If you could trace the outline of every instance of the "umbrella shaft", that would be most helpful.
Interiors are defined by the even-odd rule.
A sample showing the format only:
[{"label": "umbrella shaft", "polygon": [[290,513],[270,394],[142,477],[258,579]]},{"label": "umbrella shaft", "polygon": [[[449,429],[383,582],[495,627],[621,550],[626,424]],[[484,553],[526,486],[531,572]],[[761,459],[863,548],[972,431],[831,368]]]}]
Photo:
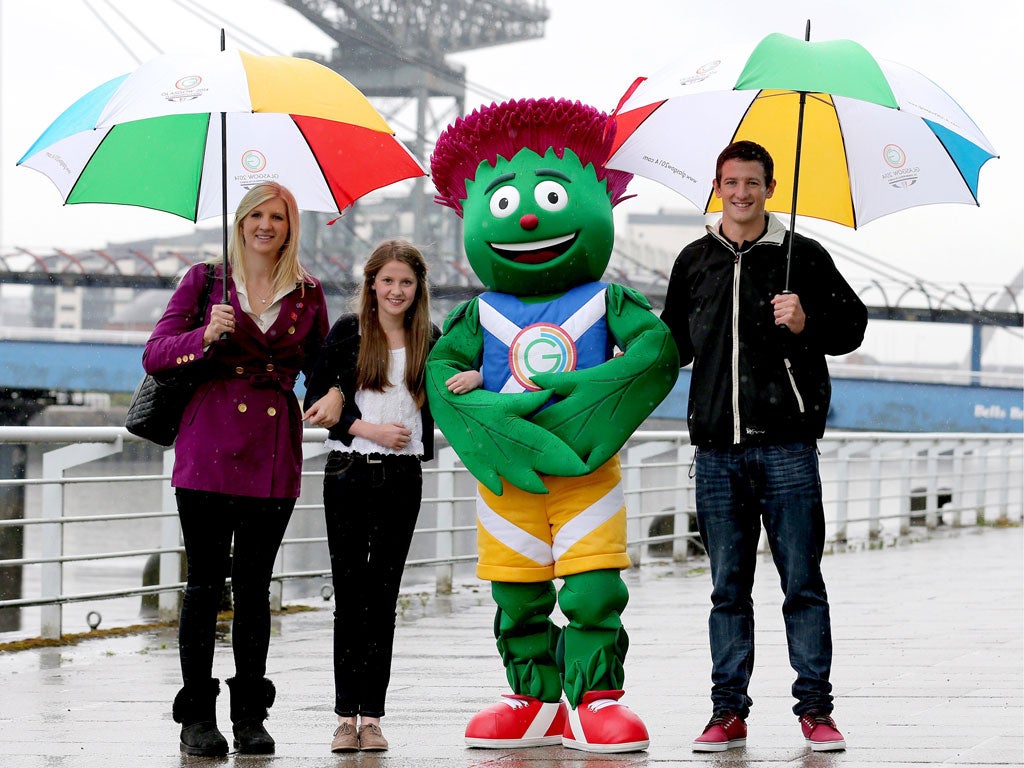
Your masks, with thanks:
[{"label": "umbrella shaft", "polygon": [[790,238],[787,250],[784,292],[788,292],[789,286],[790,266],[793,242],[795,232],[798,197],[799,179],[802,145],[802,140],[804,117],[806,102],[806,92],[801,91],[800,94],[797,129],[791,211]]}]

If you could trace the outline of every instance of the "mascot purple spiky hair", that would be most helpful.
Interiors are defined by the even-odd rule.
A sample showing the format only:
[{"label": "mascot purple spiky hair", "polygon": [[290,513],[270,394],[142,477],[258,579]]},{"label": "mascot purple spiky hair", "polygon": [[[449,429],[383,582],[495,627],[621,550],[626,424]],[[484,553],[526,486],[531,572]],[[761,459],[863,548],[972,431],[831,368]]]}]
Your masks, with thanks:
[{"label": "mascot purple spiky hair", "polygon": [[[614,130],[606,115],[582,103],[556,99],[526,99],[483,107],[451,124],[438,140],[431,164],[438,201],[464,218],[464,244],[470,264],[488,291],[453,310],[427,364],[428,397],[435,421],[478,482],[478,576],[490,581],[497,609],[494,631],[512,694],[477,714],[466,728],[470,746],[506,748],[559,744],[596,753],[645,750],[650,739],[639,716],[621,704],[628,637],[619,618],[629,596],[619,571],[629,566],[625,536],[626,518],[618,450],[671,389],[678,374],[678,355],[668,330],[636,290],[599,281],[609,263],[614,237],[612,206],[622,200],[631,175],[605,168]],[[468,369],[483,373],[482,389],[454,395],[445,382]],[[557,602],[569,623],[559,628],[550,617]]]}]

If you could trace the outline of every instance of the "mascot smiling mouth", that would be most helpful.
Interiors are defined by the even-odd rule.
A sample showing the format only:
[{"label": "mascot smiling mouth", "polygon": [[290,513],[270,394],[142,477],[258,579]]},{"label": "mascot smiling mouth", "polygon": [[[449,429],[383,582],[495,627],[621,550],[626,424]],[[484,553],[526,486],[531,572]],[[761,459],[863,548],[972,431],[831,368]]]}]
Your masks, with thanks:
[{"label": "mascot smiling mouth", "polygon": [[579,233],[575,232],[570,234],[553,238],[517,243],[489,243],[492,250],[501,257],[519,264],[540,264],[548,262],[562,255],[575,243]]}]

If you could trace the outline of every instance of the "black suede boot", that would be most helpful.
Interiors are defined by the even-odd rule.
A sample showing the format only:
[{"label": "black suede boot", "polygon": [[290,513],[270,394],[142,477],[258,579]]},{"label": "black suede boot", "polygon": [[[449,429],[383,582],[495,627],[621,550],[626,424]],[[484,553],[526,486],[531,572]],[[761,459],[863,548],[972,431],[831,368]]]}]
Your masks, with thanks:
[{"label": "black suede boot", "polygon": [[172,705],[173,720],[182,726],[180,738],[180,751],[189,755],[210,756],[225,756],[228,751],[228,744],[222,733],[218,730],[216,720],[216,700],[220,690],[219,680],[212,679],[199,683],[195,683],[184,686],[177,694]]},{"label": "black suede boot", "polygon": [[240,754],[273,754],[275,750],[275,741],[262,725],[268,717],[268,710],[273,704],[276,697],[276,690],[272,682],[265,678],[235,678],[226,679],[230,692],[230,712],[233,725],[234,745]]}]

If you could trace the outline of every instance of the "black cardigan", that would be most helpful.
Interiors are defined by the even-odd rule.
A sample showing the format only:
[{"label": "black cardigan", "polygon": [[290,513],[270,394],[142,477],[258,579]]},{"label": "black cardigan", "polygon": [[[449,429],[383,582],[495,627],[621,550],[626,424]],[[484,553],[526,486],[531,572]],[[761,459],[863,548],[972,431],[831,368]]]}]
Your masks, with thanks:
[{"label": "black cardigan", "polygon": [[[330,439],[341,441],[344,445],[351,445],[353,437],[348,428],[362,415],[355,401],[357,363],[360,346],[359,322],[356,314],[347,314],[340,317],[334,324],[325,340],[323,348],[312,373],[308,380],[304,404],[304,411],[326,394],[331,387],[339,386],[344,396],[344,407],[339,422],[329,430]],[[434,442],[434,423],[426,400],[420,411],[422,421],[423,461],[429,461],[433,458]],[[433,325],[430,343],[431,349],[440,335],[440,330]]]}]

